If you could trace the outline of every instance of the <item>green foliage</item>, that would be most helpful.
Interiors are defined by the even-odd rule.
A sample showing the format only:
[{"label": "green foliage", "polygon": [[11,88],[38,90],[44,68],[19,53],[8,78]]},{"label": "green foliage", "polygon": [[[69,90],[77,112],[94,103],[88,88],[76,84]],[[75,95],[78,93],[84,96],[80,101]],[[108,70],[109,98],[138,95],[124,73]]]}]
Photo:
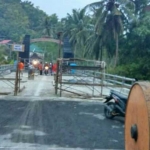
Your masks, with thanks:
[{"label": "green foliage", "polygon": [[42,11],[37,8],[34,7],[32,3],[27,1],[23,2],[20,1],[22,0],[0,0],[0,25],[1,27],[0,32],[0,36],[5,38],[6,39],[10,39],[17,42],[22,42],[22,39],[25,34],[29,34],[33,37],[40,37],[44,28],[44,19],[45,19],[47,15]]},{"label": "green foliage", "polygon": [[7,57],[8,49],[5,45],[0,45],[0,64],[5,64],[10,62],[8,61],[7,61],[5,57]]},{"label": "green foliage", "polygon": [[50,37],[53,38],[57,38],[57,33],[63,30],[62,29],[60,26],[59,21],[58,23],[58,18],[56,14],[52,14],[52,15],[45,18],[45,24],[44,22],[45,28],[44,32]]},{"label": "green foliage", "polygon": [[[57,33],[61,31],[64,33],[64,36],[69,36],[76,57],[92,59],[103,60],[107,62],[109,67],[106,69],[111,73],[139,79],[140,80],[146,80],[150,79],[150,36],[150,11],[149,0],[139,0],[141,1],[133,0],[103,0],[90,4],[81,10],[77,10],[73,9],[71,14],[68,14],[66,18],[63,18],[60,22],[58,19],[57,14],[53,14],[49,16],[44,12],[37,7],[35,7],[31,2],[27,1],[23,2],[20,0],[0,0],[0,38],[10,39],[13,41],[22,43],[22,39],[25,34],[30,34],[32,38],[37,38],[42,36],[46,36],[57,39]],[[59,46],[56,44],[48,42],[40,42],[36,43],[45,53],[45,61],[49,62],[57,60]],[[9,48],[5,46],[0,46],[0,63],[13,63],[10,58],[6,61],[5,56],[6,55],[10,54]],[[85,12],[88,7],[94,13],[89,15]],[[116,59],[117,64],[118,64],[116,68],[110,68],[113,66],[114,58]],[[16,53],[12,53],[12,57],[16,57]]]},{"label": "green foliage", "polygon": [[9,64],[14,64],[14,60],[10,60]]},{"label": "green foliage", "polygon": [[68,15],[64,20],[63,18],[64,28],[64,36],[66,36],[70,37],[70,41],[73,46],[74,51],[75,55],[75,57],[84,57],[86,40],[89,35],[90,37],[91,30],[91,28],[93,32],[94,31],[92,27],[91,25],[90,27],[90,20],[89,16],[87,16],[85,12],[87,10],[83,9],[79,10],[73,9],[72,12],[72,14],[68,14]]},{"label": "green foliage", "polygon": [[44,51],[45,55],[45,61],[50,62],[55,62],[57,60],[58,56],[58,48],[59,48],[58,44],[54,43],[46,42],[40,42],[36,44],[38,45],[36,46],[38,46]]},{"label": "green foliage", "polygon": [[[0,27],[1,25],[0,32],[0,39],[9,39],[17,43],[22,43],[24,35],[27,34],[31,35],[31,38],[36,38],[41,37],[46,35],[48,34],[44,31],[45,29],[45,24],[44,22],[48,15],[37,7],[34,7],[34,6],[31,2],[27,1],[22,2],[21,0],[0,0]],[[12,63],[11,59],[16,59],[16,53],[12,52],[11,57],[10,59],[9,55],[10,57],[10,48],[6,47],[8,46],[3,47],[4,46],[0,47],[0,62],[1,64],[6,63]],[[58,19],[56,15],[55,14],[51,16],[48,17],[50,18],[52,23],[56,24],[58,23]],[[56,49],[55,46],[50,44],[50,45],[47,46],[51,49]],[[47,60],[49,56],[47,55],[50,53],[46,52],[45,51],[46,57]],[[6,54],[8,57],[8,61],[5,60],[4,57]],[[56,58],[56,54],[54,54],[55,59]]]},{"label": "green foliage", "polygon": [[[104,47],[107,49],[109,55],[109,52],[111,50],[106,48],[108,48],[107,44],[108,45],[112,44],[112,40],[115,40],[115,44],[116,46],[115,51],[113,54],[114,57],[115,55],[115,61],[114,66],[116,66],[118,62],[119,52],[119,36],[123,33],[124,29],[123,31],[125,25],[123,23],[127,22],[127,20],[129,19],[129,15],[128,10],[132,7],[128,7],[131,6],[133,3],[131,1],[127,0],[126,1],[124,0],[119,1],[115,0],[104,0],[100,1],[87,5],[86,8],[94,8],[94,17],[96,18],[95,21],[95,29],[96,35],[100,36],[99,41],[97,42],[95,42],[95,46],[92,46],[91,49],[93,49],[94,53],[95,51],[97,55],[99,58],[99,51],[101,51],[101,56],[102,54],[102,48],[99,47]],[[97,38],[94,39],[97,41]],[[95,47],[97,47],[96,51],[95,48]],[[93,45],[92,42],[91,45]],[[128,17],[128,19],[126,18]],[[95,34],[94,32],[93,34]],[[112,53],[112,50],[111,51]],[[101,57],[102,59],[102,56]]]},{"label": "green foliage", "polygon": [[145,57],[144,59],[137,59],[137,61],[130,64],[122,65],[118,66],[115,70],[113,68],[109,68],[108,71],[109,73],[118,74],[122,76],[124,76],[133,78],[137,78],[139,80],[150,80],[150,61],[149,59],[146,63],[145,61]]}]

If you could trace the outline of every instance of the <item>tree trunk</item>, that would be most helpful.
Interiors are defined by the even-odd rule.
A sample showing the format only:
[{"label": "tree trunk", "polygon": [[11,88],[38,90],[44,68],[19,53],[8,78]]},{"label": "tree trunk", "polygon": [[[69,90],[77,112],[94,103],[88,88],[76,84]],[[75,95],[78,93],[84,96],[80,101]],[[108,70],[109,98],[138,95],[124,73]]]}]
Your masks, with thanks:
[{"label": "tree trunk", "polygon": [[77,58],[77,45],[75,43],[74,52],[74,58]]},{"label": "tree trunk", "polygon": [[118,49],[119,45],[118,47],[119,42],[117,41],[119,41],[118,37],[118,33],[116,33],[116,48],[115,61],[114,67],[116,67],[118,62]]},{"label": "tree trunk", "polygon": [[98,60],[99,60],[99,54],[100,50],[98,48],[98,52],[97,50],[95,54],[95,59]]},{"label": "tree trunk", "polygon": [[100,57],[100,61],[102,61],[103,57],[103,50],[102,45],[100,46],[101,52]]}]

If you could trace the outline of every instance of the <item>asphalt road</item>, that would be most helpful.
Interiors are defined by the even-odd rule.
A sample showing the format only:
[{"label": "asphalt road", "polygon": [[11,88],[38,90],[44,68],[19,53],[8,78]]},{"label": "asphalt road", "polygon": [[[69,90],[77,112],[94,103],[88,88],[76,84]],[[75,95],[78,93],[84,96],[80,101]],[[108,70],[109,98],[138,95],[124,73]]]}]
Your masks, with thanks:
[{"label": "asphalt road", "polygon": [[0,148],[7,150],[13,149],[22,150],[24,149],[31,150],[37,149],[42,150],[46,150],[51,149],[55,150],[76,149],[80,150],[85,149],[92,149],[90,150],[99,149],[112,149],[110,150],[117,149],[124,149],[124,118],[115,118],[111,120],[106,119],[103,114],[103,107],[102,103],[98,102],[70,101],[45,101],[47,100],[39,101],[31,101],[33,102],[26,101],[22,101],[20,98],[20,101],[10,101],[0,100]]}]

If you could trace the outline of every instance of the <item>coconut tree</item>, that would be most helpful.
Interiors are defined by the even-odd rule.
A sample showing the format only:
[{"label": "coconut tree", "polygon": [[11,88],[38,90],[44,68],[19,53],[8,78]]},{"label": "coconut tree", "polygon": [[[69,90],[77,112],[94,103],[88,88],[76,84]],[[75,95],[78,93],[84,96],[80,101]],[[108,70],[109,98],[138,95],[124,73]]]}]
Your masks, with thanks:
[{"label": "coconut tree", "polygon": [[59,21],[58,23],[58,18],[56,14],[52,14],[51,16],[47,16],[45,19],[44,26],[45,24],[45,28],[43,32],[47,34],[49,37],[54,38],[55,38],[57,33],[58,27]]},{"label": "coconut tree", "polygon": [[116,43],[115,57],[115,61],[114,66],[116,66],[118,61],[119,41],[119,36],[122,32],[123,34],[123,22],[126,21],[130,20],[130,17],[132,13],[131,11],[134,7],[134,4],[129,0],[118,0],[120,1],[114,0],[104,0],[90,4],[85,7],[86,9],[89,8],[93,10],[96,18],[95,31],[96,34],[102,37],[103,41],[106,40],[112,36],[109,35],[113,35],[113,39],[115,39]]},{"label": "coconut tree", "polygon": [[149,5],[150,1],[148,0],[130,0],[134,3],[135,7],[135,15],[138,15],[143,12],[144,9],[146,9],[146,6]]},{"label": "coconut tree", "polygon": [[[90,18],[85,14],[85,9],[78,10],[74,9],[72,10],[72,14],[68,14],[67,18],[64,19],[65,24],[64,31],[64,36],[69,36],[70,40],[70,41],[72,44],[74,48],[74,51],[77,52],[77,49],[80,54],[80,56],[83,57],[83,53],[85,52],[83,52],[85,45],[86,39],[89,33],[87,32],[90,30],[92,30],[92,27],[89,22]],[[82,53],[82,56],[81,55]]]}]

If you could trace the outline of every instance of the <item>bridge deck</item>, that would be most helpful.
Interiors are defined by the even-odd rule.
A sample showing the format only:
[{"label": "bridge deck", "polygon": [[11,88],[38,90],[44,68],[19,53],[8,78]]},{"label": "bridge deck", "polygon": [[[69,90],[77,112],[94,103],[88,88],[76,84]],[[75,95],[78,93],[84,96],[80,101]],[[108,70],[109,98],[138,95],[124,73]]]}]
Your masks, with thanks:
[{"label": "bridge deck", "polygon": [[[27,86],[16,98],[13,94],[6,96],[0,96],[0,148],[14,149],[25,150],[23,149],[33,150],[37,149],[42,150],[84,150],[88,149],[99,150],[119,150],[124,149],[124,118],[117,117],[113,120],[106,119],[103,113],[103,104],[100,100],[82,99],[73,99],[72,96],[67,93],[63,93],[65,97],[60,98],[54,95],[53,76],[35,76],[34,80],[28,80],[28,76],[27,73],[23,73],[21,86]],[[6,76],[8,77],[12,77],[16,74],[12,73]],[[3,86],[3,90],[6,85],[0,80],[1,84],[0,85]]]}]

